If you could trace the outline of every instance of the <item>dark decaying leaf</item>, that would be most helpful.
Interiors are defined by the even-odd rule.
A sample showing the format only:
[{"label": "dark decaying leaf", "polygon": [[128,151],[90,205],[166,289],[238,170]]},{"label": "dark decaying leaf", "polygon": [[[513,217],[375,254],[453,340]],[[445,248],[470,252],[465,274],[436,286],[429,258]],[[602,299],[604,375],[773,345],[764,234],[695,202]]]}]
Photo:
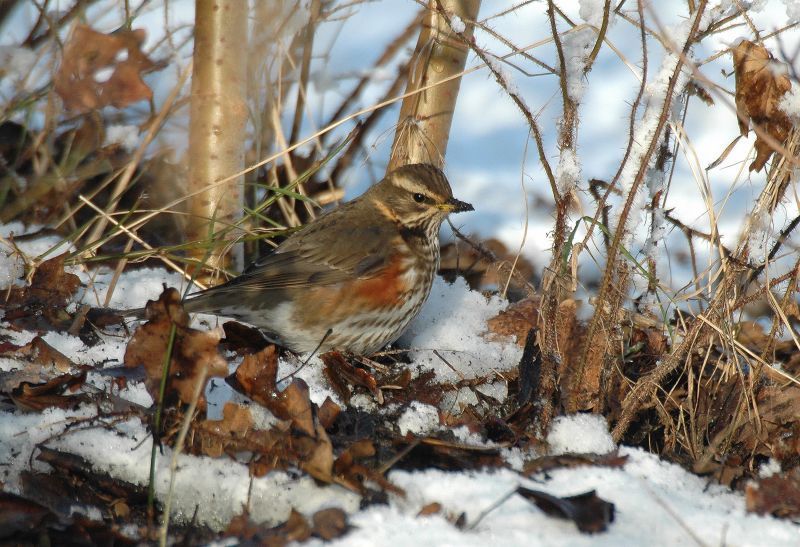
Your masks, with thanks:
[{"label": "dark decaying leaf", "polygon": [[[36,530],[36,536],[41,544],[42,538],[48,538],[51,545],[134,545],[138,543],[120,534],[118,526],[102,521],[94,521],[74,512],[75,507],[93,507],[100,510],[104,513],[118,515],[118,508],[122,505],[127,508],[133,507],[134,498],[114,498],[109,494],[88,485],[85,481],[77,480],[77,476],[59,471],[51,474],[25,472],[21,475],[23,492],[23,496],[49,509],[57,520]],[[128,522],[145,523],[145,504],[146,496],[142,496],[140,504],[135,512],[124,512]]]},{"label": "dark decaying leaf", "polygon": [[245,325],[235,321],[226,321],[222,326],[225,333],[225,337],[223,341],[227,349],[242,354],[256,353],[262,351],[271,344],[263,335],[259,329]]},{"label": "dark decaying leaf", "polygon": [[46,507],[15,494],[0,491],[0,540],[25,537],[28,533],[34,532],[49,523],[57,521],[57,517]]},{"label": "dark decaying leaf", "polygon": [[757,513],[763,515],[772,515],[778,517],[800,517],[800,469],[796,468],[789,472],[777,474],[749,482],[746,487],[746,505],[748,512]]},{"label": "dark decaying leaf", "polygon": [[519,371],[519,391],[517,397],[517,404],[520,407],[529,404],[534,393],[538,392],[541,367],[541,353],[536,339],[537,329],[531,328],[527,334],[523,354],[518,365]]},{"label": "dark decaying leaf", "polygon": [[324,373],[339,396],[347,402],[350,399],[351,391],[347,384],[364,387],[378,400],[380,405],[383,401],[381,391],[378,387],[377,382],[373,376],[363,368],[357,367],[350,363],[341,352],[332,351],[319,356],[325,365]]},{"label": "dark decaying leaf", "polygon": [[312,523],[301,513],[293,509],[284,523],[274,527],[269,527],[253,522],[247,512],[233,518],[224,532],[223,537],[233,537],[246,545],[260,545],[270,547],[281,547],[290,543],[302,543],[308,540],[313,536],[328,542],[344,535],[349,529],[346,513],[339,508],[330,508],[319,511],[312,516]]},{"label": "dark decaying leaf", "polygon": [[627,462],[628,456],[617,454],[619,453],[615,451],[607,454],[567,454],[555,456],[546,456],[540,457],[526,463],[524,467],[523,473],[527,476],[556,469],[571,468],[583,466],[598,466],[615,468],[624,466]]},{"label": "dark decaying leaf", "polygon": [[433,468],[451,471],[456,471],[472,469],[480,469],[488,467],[501,467],[505,465],[498,449],[481,446],[474,446],[432,438],[416,439],[403,456],[397,463],[396,467],[404,469],[426,469]]},{"label": "dark decaying leaf", "polygon": [[48,463],[63,477],[69,477],[72,484],[80,484],[83,491],[90,490],[97,493],[103,499],[120,498],[127,500],[130,505],[144,504],[147,498],[147,491],[146,487],[139,486],[113,477],[104,472],[96,470],[91,462],[79,456],[60,451],[43,446],[38,446],[39,452],[36,457],[37,460]]},{"label": "dark decaying leaf", "polygon": [[200,331],[189,327],[189,317],[182,307],[180,294],[173,288],[166,288],[157,301],[149,301],[146,307],[147,321],[135,331],[127,346],[123,363],[128,367],[144,366],[147,376],[146,385],[151,395],[157,400],[162,371],[169,343],[171,329],[174,324],[176,331],[171,356],[167,389],[167,395],[176,394],[183,403],[191,402],[196,383],[203,377],[204,370],[206,379],[213,376],[220,377],[226,376],[228,371],[227,364],[218,351],[219,335],[213,332]]},{"label": "dark decaying leaf", "polygon": [[80,280],[75,274],[64,272],[64,261],[67,255],[63,254],[39,264],[33,274],[30,285],[23,287],[13,287],[8,290],[4,305],[5,311],[4,320],[19,328],[32,331],[67,330],[72,324],[72,319],[65,309],[80,285]]},{"label": "dark decaying leaf", "polygon": [[593,490],[582,494],[562,498],[540,491],[529,489],[521,486],[515,491],[521,496],[531,502],[548,515],[559,518],[572,520],[581,532],[588,533],[596,533],[605,531],[614,519],[614,504],[599,498]]},{"label": "dark decaying leaf", "polygon": [[66,394],[67,391],[76,391],[86,380],[86,371],[76,374],[67,374],[56,377],[44,383],[32,384],[24,381],[10,392],[10,396],[15,405],[22,410],[39,412],[50,407],[55,407],[64,409],[73,408],[90,399],[86,394]]}]

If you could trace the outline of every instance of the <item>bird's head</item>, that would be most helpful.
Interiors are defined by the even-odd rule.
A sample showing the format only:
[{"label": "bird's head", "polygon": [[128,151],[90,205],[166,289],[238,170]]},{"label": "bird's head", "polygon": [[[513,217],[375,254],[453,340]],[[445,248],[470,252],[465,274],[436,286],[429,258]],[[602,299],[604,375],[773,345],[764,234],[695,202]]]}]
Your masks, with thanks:
[{"label": "bird's head", "polygon": [[400,167],[394,170],[370,190],[371,196],[382,213],[406,227],[431,226],[438,227],[450,213],[456,213],[475,210],[472,205],[454,198],[449,182],[441,170],[431,164],[413,164]]}]

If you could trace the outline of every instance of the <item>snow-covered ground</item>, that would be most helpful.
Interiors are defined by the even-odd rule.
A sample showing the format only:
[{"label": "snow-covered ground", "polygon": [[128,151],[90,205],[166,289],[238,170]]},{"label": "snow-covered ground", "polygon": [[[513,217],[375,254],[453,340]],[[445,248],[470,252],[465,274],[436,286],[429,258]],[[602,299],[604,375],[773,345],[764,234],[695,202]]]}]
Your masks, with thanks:
[{"label": "snow-covered ground", "polygon": [[[800,526],[787,521],[747,514],[743,497],[637,449],[619,446],[628,463],[616,468],[592,466],[556,470],[526,478],[517,469],[539,454],[503,451],[509,469],[462,472],[389,472],[389,480],[406,490],[406,498],[390,495],[389,504],[358,511],[358,497],[338,486],[320,487],[310,478],[280,471],[251,481],[247,467],[227,459],[183,455],[179,457],[173,511],[187,520],[199,506],[198,520],[219,529],[241,511],[250,491],[250,514],[256,521],[282,522],[291,507],[306,513],[335,505],[349,511],[354,529],[337,543],[341,545],[660,545],[800,545]],[[463,77],[445,166],[458,198],[475,203],[477,212],[457,218],[462,231],[499,238],[514,250],[528,232],[522,252],[540,268],[549,259],[552,200],[523,116],[483,68]],[[763,185],[764,174],[743,172],[754,138],[740,140],[723,164],[705,171],[739,132],[729,101],[719,100],[711,107],[693,99],[685,119],[675,112],[684,147],[679,154],[666,206],[685,223],[707,233],[716,223],[726,244],[735,241],[744,216]],[[21,470],[48,468],[30,456],[41,441],[83,456],[118,478],[141,484],[147,482],[151,440],[138,418],[115,424],[113,430],[66,428],[76,419],[96,416],[98,410],[86,405],[75,411],[52,409],[39,413],[0,411],[0,479],[8,490],[18,489]],[[610,181],[619,165],[628,137],[629,106],[638,89],[641,64],[638,31],[619,17],[609,27],[608,42],[618,48],[603,47],[593,70],[585,76],[577,157],[582,172],[579,196],[584,211],[594,211],[585,185],[591,177]],[[462,283],[451,286],[437,281],[429,303],[401,343],[414,349],[414,367],[434,369],[440,378],[471,377],[515,367],[521,350],[512,342],[488,342],[480,337],[487,319],[502,309],[502,302],[469,292]],[[420,7],[415,1],[382,0],[353,4],[350,17],[325,24],[316,43],[308,105],[312,121],[305,120],[303,137],[318,128],[361,75]],[[520,484],[561,496],[593,490],[616,506],[616,518],[607,532],[590,536],[579,533],[572,523],[548,517],[519,496],[513,496],[482,518],[478,517]],[[547,158],[557,165],[556,128],[560,104],[557,79],[515,56],[511,61],[533,75],[508,67],[507,71],[544,128]],[[614,448],[603,422],[586,416],[560,417],[548,439],[553,452],[608,452]],[[544,2],[531,2],[486,24],[521,48],[541,42],[550,35]],[[161,270],[133,270],[122,275],[108,305],[118,308],[137,307],[160,293],[162,282],[182,288],[181,276]],[[68,334],[48,333],[44,340],[77,363],[110,367],[120,364],[127,339],[119,333],[103,336],[102,343],[91,348]],[[396,117],[396,107],[384,116],[368,143],[369,162],[362,160],[343,177],[350,197],[382,173]],[[730,54],[716,55],[750,30],[738,25],[705,40],[691,53],[707,77],[727,90],[733,89]],[[193,19],[191,0],[147,4],[133,26],[148,28],[148,47],[161,42],[165,18],[172,27],[185,25],[173,38],[181,44]],[[750,13],[754,26],[766,34],[800,18],[796,0],[758,0]],[[665,283],[678,287],[687,281],[688,267],[674,259],[686,248],[684,236],[671,228],[663,239],[662,268]],[[684,0],[649,2],[648,23],[675,37],[688,17]],[[168,52],[165,43],[157,53],[172,55],[168,69],[147,76],[159,106],[192,53],[189,41],[179,52]],[[11,78],[26,78],[33,89],[37,75],[50,78],[50,66],[26,70],[37,59],[29,52],[2,49],[5,86]],[[441,428],[436,408],[414,403],[402,416],[397,431],[431,433]],[[121,2],[97,2],[89,19],[98,30],[110,32],[120,25]],[[77,271],[88,288],[82,298],[93,305],[103,303],[111,273]],[[298,373],[309,384],[314,402],[336,396],[324,380],[316,361]],[[23,265],[4,245],[0,254],[0,288],[19,281]],[[602,0],[558,2],[576,23],[593,19]],[[185,147],[185,118],[171,122],[154,146]],[[383,94],[393,67],[375,75],[357,107],[373,105]],[[773,52],[793,52],[800,40],[797,29],[766,41]],[[162,500],[168,487],[171,452],[168,448],[158,457],[157,490]],[[118,395],[146,407],[152,401],[141,383],[131,382]],[[654,82],[665,48],[648,38],[649,81]],[[232,394],[225,384],[216,380],[208,415],[218,418],[222,399]],[[484,31],[477,31],[475,40],[494,54],[504,55],[509,49]],[[20,42],[29,25],[9,25],[0,42],[6,48]],[[34,257],[57,243],[56,237],[20,244],[24,251]],[[29,342],[34,333],[11,331],[0,322],[0,335],[17,345]],[[481,19],[502,11],[517,2],[483,1]],[[552,65],[556,59],[552,47],[543,43],[529,51]],[[351,403],[375,413],[382,410],[370,397],[358,396]],[[417,517],[420,507],[436,501],[444,507],[438,515]],[[773,231],[796,213],[796,202],[779,211]],[[109,390],[111,380],[99,372],[89,374],[88,383]],[[37,7],[28,2],[15,15],[27,21],[37,18]],[[18,370],[25,363],[2,357],[0,371]],[[20,225],[6,225],[0,231],[3,237],[32,230]],[[118,128],[112,136],[133,146],[136,136]],[[457,529],[446,517],[466,513],[466,529]],[[505,397],[502,381],[484,387],[492,396]],[[449,402],[469,400],[469,389],[451,394]],[[596,256],[584,254],[581,267],[591,271]],[[280,378],[297,368],[295,363],[281,362]],[[710,9],[730,9],[734,1],[711,2]],[[461,431],[458,438],[476,445],[482,440]],[[436,348],[458,372],[431,353]],[[650,86],[648,98],[659,92],[658,84]],[[645,241],[645,222],[636,238]],[[205,317],[205,326],[213,327],[216,320]],[[479,65],[471,55],[467,67]]]},{"label": "snow-covered ground", "polygon": [[[744,497],[641,450],[622,446],[618,451],[628,462],[616,467],[589,466],[557,469],[525,476],[520,472],[525,462],[542,455],[513,449],[501,449],[507,468],[454,472],[434,470],[389,472],[387,478],[406,492],[406,497],[390,494],[388,505],[374,505],[359,511],[359,496],[339,486],[319,486],[312,478],[292,472],[273,472],[251,481],[247,465],[222,457],[179,455],[174,481],[173,516],[186,522],[195,514],[199,522],[220,530],[243,510],[249,494],[249,515],[254,521],[275,524],[285,520],[291,507],[307,515],[326,507],[340,507],[348,512],[353,529],[335,543],[339,545],[545,545],[671,545],[679,544],[788,546],[800,543],[800,526],[787,521],[745,513]],[[134,484],[147,484],[152,437],[138,418],[130,418],[107,428],[74,427],[74,421],[98,416],[97,407],[84,405],[75,410],[48,409],[38,414],[9,409],[0,413],[0,459],[5,489],[18,492],[22,470],[47,470],[49,466],[34,459],[38,443],[84,457],[98,470]],[[434,367],[440,375],[482,376],[489,369],[501,372],[516,366],[521,352],[513,341],[480,343],[486,320],[503,308],[499,301],[470,292],[462,282],[450,285],[438,280],[430,300],[404,340],[406,346],[418,349],[411,367]],[[548,516],[520,496],[508,494],[520,485],[562,497],[593,490],[616,508],[615,518],[606,532],[584,535],[571,522]],[[578,415],[557,419],[548,438],[551,454],[580,453],[607,453],[616,449],[600,416]],[[117,332],[102,336],[103,342],[91,348],[71,335],[49,333],[44,340],[77,363],[98,366],[98,371],[89,374],[88,384],[111,391],[111,381],[101,369],[121,365],[126,339]],[[159,294],[164,283],[180,286],[180,277],[157,268],[123,273],[111,302],[116,307],[135,307]],[[437,409],[414,402],[397,423],[398,431],[428,434],[442,431]],[[312,399],[320,405],[326,396],[337,398],[320,373],[320,363],[315,360],[299,373],[310,386]],[[92,278],[92,288],[82,299],[93,304],[104,299],[110,272],[86,272],[74,269],[86,283]],[[169,487],[172,450],[167,448],[157,458],[156,491],[162,501]],[[131,380],[118,396],[147,407],[153,402],[141,383]],[[462,428],[455,430],[457,438],[472,446],[494,446]],[[384,411],[372,398],[358,396],[351,403],[379,415]],[[0,335],[24,344],[34,333],[14,332],[0,322]],[[212,408],[231,394],[220,381],[208,396]],[[0,372],[25,368],[24,360],[0,359]],[[448,350],[448,367],[428,355],[433,348]],[[442,506],[437,515],[417,516],[421,508],[436,501]],[[297,368],[297,363],[282,362],[279,378]],[[467,519],[464,528],[455,527],[451,520],[463,513]],[[4,275],[17,261],[6,254]],[[90,508],[76,506],[73,511],[95,515]],[[33,241],[23,247],[29,251],[39,247]]]}]

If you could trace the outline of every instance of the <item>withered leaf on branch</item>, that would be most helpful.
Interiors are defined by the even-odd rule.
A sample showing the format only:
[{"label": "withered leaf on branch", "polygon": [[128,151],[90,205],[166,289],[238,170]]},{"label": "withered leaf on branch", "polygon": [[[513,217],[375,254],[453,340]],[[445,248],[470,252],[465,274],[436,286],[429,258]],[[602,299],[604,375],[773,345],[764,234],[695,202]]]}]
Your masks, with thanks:
[{"label": "withered leaf on branch", "polygon": [[[735,102],[740,115],[738,122],[741,134],[745,136],[749,133],[750,122],[757,125],[780,144],[785,142],[792,127],[791,122],[786,114],[778,108],[779,102],[785,93],[791,89],[791,83],[787,74],[776,70],[776,62],[769,51],[761,45],[743,39],[733,50],[733,56],[736,84]],[[762,136],[757,136],[755,144],[756,158],[749,167],[749,171],[758,171],[765,165],[775,150]]]},{"label": "withered leaf on branch", "polygon": [[176,393],[183,403],[190,403],[196,383],[200,378],[204,369],[206,377],[224,377],[227,373],[227,363],[218,352],[219,334],[189,328],[189,316],[182,308],[180,294],[173,288],[166,288],[157,301],[148,301],[146,308],[148,321],[137,329],[127,346],[123,363],[128,367],[144,366],[147,377],[146,386],[156,401],[169,340],[171,327],[175,324],[176,332],[171,357],[167,393],[171,394]]},{"label": "withered leaf on branch", "polygon": [[54,89],[63,101],[66,109],[81,112],[97,109],[110,105],[120,109],[138,101],[152,99],[152,91],[142,79],[142,74],[162,68],[161,64],[152,61],[140,50],[145,38],[145,30],[119,30],[110,34],[102,34],[84,25],[77,25],[64,49],[59,69],[54,80]]}]

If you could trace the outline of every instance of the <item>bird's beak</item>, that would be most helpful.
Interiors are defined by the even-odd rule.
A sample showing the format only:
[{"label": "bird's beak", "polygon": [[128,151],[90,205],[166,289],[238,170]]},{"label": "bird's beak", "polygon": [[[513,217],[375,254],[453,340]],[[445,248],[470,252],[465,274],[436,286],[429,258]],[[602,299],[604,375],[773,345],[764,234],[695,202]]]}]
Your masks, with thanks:
[{"label": "bird's beak", "polygon": [[459,200],[454,198],[449,198],[445,203],[438,205],[438,208],[443,211],[449,213],[458,213],[462,212],[473,211],[474,207],[470,204]]}]

